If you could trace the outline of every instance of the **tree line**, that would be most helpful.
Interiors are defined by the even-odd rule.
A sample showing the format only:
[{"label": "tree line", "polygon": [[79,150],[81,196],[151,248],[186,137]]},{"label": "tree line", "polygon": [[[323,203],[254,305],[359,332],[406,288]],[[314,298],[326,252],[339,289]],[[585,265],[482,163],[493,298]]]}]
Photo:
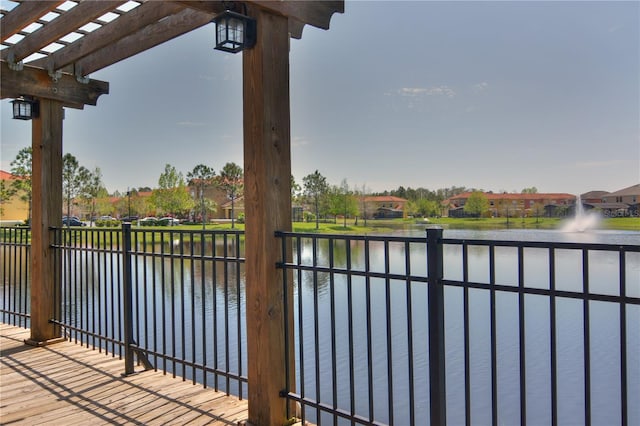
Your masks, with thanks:
[{"label": "tree line", "polygon": [[[100,167],[90,170],[80,164],[75,156],[69,153],[63,156],[62,179],[64,214],[71,217],[72,206],[82,205],[91,222],[99,215],[114,215],[119,217],[155,214],[202,220],[203,225],[208,215],[217,208],[215,201],[205,197],[204,190],[212,185],[223,191],[231,202],[232,208],[232,218],[236,218],[233,213],[235,201],[242,195],[243,171],[241,167],[232,162],[225,164],[218,174],[210,167],[201,163],[185,175],[167,163],[158,180],[157,188],[141,188],[129,190],[124,194],[117,192],[110,195],[104,184]],[[0,180],[0,207],[12,199],[17,198],[28,204],[28,217],[27,221],[31,221],[32,193],[32,147],[27,147],[20,150],[10,165],[13,178],[8,181]],[[143,197],[139,194],[148,190],[152,194],[148,197]],[[117,198],[114,204],[111,198]]]},{"label": "tree line", "polygon": [[[206,196],[206,189],[212,187],[222,190],[231,203],[232,223],[235,219],[235,203],[243,194],[243,169],[238,165],[229,161],[217,174],[213,168],[204,164],[198,164],[190,171],[184,174],[171,165],[166,164],[158,179],[157,188],[141,187],[129,190],[124,194],[116,191],[110,195],[103,182],[100,167],[90,170],[81,165],[72,154],[66,153],[63,158],[63,196],[66,214],[70,216],[72,203],[82,204],[90,220],[99,215],[131,216],[166,215],[188,219],[205,224],[207,219],[218,207],[214,200]],[[346,178],[337,185],[329,184],[325,176],[316,170],[303,178],[301,186],[291,175],[291,197],[294,205],[305,207],[302,220],[309,221],[315,220],[317,227],[320,220],[343,218],[346,227],[346,218],[360,218],[366,221],[373,216],[373,205],[367,202],[368,196],[394,196],[406,199],[405,214],[415,217],[430,217],[442,215],[442,201],[464,192],[482,192],[478,189],[461,186],[455,186],[434,190],[399,186],[397,189],[373,193],[365,184],[358,186],[350,186]],[[4,203],[14,197],[18,197],[29,204],[29,220],[31,213],[31,172],[32,150],[28,147],[21,149],[11,164],[11,173],[15,177],[10,184],[2,183],[0,200]],[[523,193],[536,193],[537,189],[533,187],[522,189]],[[141,192],[152,192],[148,197],[139,196]]]}]

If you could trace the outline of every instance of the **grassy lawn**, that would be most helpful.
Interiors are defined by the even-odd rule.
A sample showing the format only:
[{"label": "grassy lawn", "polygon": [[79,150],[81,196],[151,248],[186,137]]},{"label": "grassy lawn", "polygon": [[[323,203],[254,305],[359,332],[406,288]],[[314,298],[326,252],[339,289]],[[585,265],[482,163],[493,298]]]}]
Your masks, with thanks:
[{"label": "grassy lawn", "polygon": [[[296,232],[345,233],[362,233],[385,232],[419,223],[438,226],[451,229],[531,229],[560,229],[567,219],[559,218],[512,218],[508,221],[504,218],[481,218],[477,219],[453,218],[430,218],[427,222],[420,219],[368,220],[366,228],[363,221],[359,219],[357,227],[354,220],[347,220],[346,229],[341,219],[336,223],[320,223],[317,231],[315,223],[305,223],[295,222],[292,229]],[[623,230],[640,231],[640,218],[603,218],[600,224],[600,229]]]},{"label": "grassy lawn", "polygon": [[[294,222],[292,227],[294,232],[307,233],[342,234],[356,234],[389,233],[418,223],[426,225],[441,226],[446,229],[474,229],[478,230],[503,229],[560,229],[566,219],[552,218],[518,218],[510,219],[508,225],[505,218],[484,218],[474,219],[452,218],[431,218],[427,221],[414,219],[367,220],[367,227],[363,220],[348,219],[345,227],[342,219],[336,222],[320,223],[317,230],[315,222]],[[132,226],[132,231],[163,231],[163,238],[165,242],[177,238],[175,231],[187,231],[194,232],[193,236],[183,235],[184,240],[199,241],[198,231],[202,230],[202,225],[189,225],[148,227]],[[640,231],[640,218],[603,218],[599,225],[600,229],[615,230]],[[227,231],[231,230],[244,231],[244,223],[236,223],[232,230],[230,222],[207,224],[206,231]],[[2,227],[0,233],[0,239],[8,241],[16,230],[12,227]],[[85,231],[97,231],[98,239],[104,238],[101,231],[106,229],[119,230],[121,227],[109,228],[81,228],[77,227],[72,229]],[[73,238],[79,240],[91,238],[90,234],[82,233],[74,234]],[[160,240],[160,233],[153,236],[156,242]]]},{"label": "grassy lawn", "polygon": [[601,225],[604,229],[621,230],[640,231],[640,218],[626,218],[607,218],[602,220]]}]

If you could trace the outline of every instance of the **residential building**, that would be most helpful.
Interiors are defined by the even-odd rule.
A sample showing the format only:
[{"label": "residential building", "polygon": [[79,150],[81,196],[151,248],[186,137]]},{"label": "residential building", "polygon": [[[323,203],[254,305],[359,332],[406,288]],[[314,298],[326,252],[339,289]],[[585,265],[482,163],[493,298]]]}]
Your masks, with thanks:
[{"label": "residential building", "polygon": [[368,196],[363,198],[366,207],[363,216],[370,218],[382,219],[383,218],[404,218],[406,215],[405,210],[406,199],[394,196]]},{"label": "residential building", "polygon": [[241,216],[244,216],[244,196],[241,196],[233,200],[233,206],[231,200],[227,199],[228,200],[218,207],[218,213],[223,215],[222,217],[218,216],[218,218],[231,219],[237,219]]},{"label": "residential building", "polygon": [[[16,195],[7,200],[3,199],[0,212],[0,224],[7,226],[8,225],[14,225],[22,223],[29,218],[29,203],[20,199],[20,195]],[[8,172],[0,170],[0,180],[6,189],[11,186],[13,180],[17,179],[17,177]]]},{"label": "residential building", "polygon": [[[486,192],[485,195],[489,203],[489,214],[494,217],[507,216],[511,217],[534,216],[563,216],[568,214],[575,204],[576,196],[566,193],[500,193]],[[445,208],[444,215],[452,217],[465,217],[464,206],[472,192],[465,192],[450,198],[442,202]]]},{"label": "residential building", "polygon": [[[581,195],[582,204],[586,210],[596,210],[601,212],[603,216],[612,217],[640,216],[639,210],[640,196],[640,184],[636,184],[613,192],[605,192],[593,194],[595,191]],[[593,195],[600,195],[598,197]]]}]

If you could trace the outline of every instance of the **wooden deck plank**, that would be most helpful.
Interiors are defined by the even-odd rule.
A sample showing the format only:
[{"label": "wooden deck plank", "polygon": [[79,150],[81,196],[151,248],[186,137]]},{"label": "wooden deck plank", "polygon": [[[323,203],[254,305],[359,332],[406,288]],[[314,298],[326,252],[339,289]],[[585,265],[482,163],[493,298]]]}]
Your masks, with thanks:
[{"label": "wooden deck plank", "polygon": [[24,344],[24,339],[29,337],[29,330],[0,323],[0,424],[62,424],[69,425],[144,424],[235,425],[247,418],[247,401],[196,385],[160,371],[148,371],[123,378],[124,361],[109,354],[67,341],[44,347],[32,347]]}]

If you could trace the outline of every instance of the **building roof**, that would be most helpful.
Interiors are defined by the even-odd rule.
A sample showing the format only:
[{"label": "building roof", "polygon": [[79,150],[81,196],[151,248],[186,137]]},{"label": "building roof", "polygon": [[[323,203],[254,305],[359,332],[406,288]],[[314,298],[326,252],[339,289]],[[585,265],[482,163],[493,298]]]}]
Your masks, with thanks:
[{"label": "building roof", "polygon": [[394,196],[368,196],[364,198],[365,202],[407,202],[407,200],[406,199]]},{"label": "building roof", "polygon": [[[233,202],[234,207],[236,207],[240,206],[240,208],[243,208],[244,202],[244,196],[240,196],[240,197],[234,199]],[[230,209],[232,205],[232,200],[228,200],[220,205],[220,208],[225,209]]]},{"label": "building roof", "polygon": [[582,200],[589,199],[599,199],[609,194],[609,192],[608,191],[598,190],[594,190],[586,193],[580,195],[580,196]]},{"label": "building roof", "polygon": [[640,195],[640,184],[636,184],[619,190],[611,193],[606,194],[607,197],[616,196],[627,196]]},{"label": "building roof", "polygon": [[[554,200],[576,199],[574,195],[566,193],[482,193],[490,200],[519,200],[523,199],[544,201],[549,200]],[[449,198],[450,200],[470,198],[469,197],[473,192],[465,192]]]},{"label": "building roof", "polygon": [[16,175],[15,177],[12,173],[4,171],[5,170],[0,170],[0,180],[11,180],[16,179]]}]

